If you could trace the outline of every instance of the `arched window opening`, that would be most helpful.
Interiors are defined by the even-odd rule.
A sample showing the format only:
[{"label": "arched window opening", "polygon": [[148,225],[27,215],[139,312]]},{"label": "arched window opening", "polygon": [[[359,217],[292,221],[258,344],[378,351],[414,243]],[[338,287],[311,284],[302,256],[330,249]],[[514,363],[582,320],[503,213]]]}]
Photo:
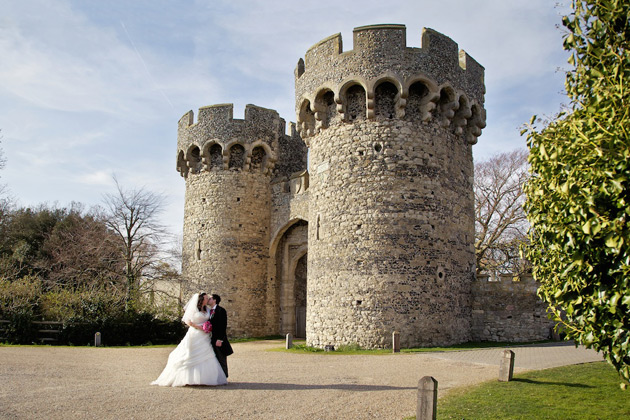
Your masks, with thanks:
[{"label": "arched window opening", "polygon": [[243,146],[239,144],[235,144],[230,148],[229,167],[230,170],[240,170],[243,168],[245,155],[245,150]]},{"label": "arched window opening", "polygon": [[440,98],[438,102],[438,106],[436,108],[436,115],[441,122],[443,126],[448,126],[455,114],[455,111],[459,105],[455,99],[455,94],[452,88],[446,87],[441,89],[440,94]]},{"label": "arched window opening", "polygon": [[409,92],[405,112],[405,116],[407,120],[414,121],[420,121],[422,118],[421,106],[422,106],[425,99],[429,92],[429,90],[425,84],[421,82],[417,82],[412,84],[409,88]]},{"label": "arched window opening", "polygon": [[313,132],[315,128],[315,118],[314,113],[311,109],[309,100],[304,100],[300,109],[299,117],[300,125],[300,130],[303,135],[308,135],[309,131]]},{"label": "arched window opening", "polygon": [[191,171],[195,174],[200,172],[202,168],[202,164],[201,155],[199,147],[195,146],[190,150],[189,155],[189,164]]},{"label": "arched window opening", "polygon": [[252,172],[261,172],[265,169],[266,159],[266,152],[262,146],[256,146],[252,151],[250,163],[250,168]]},{"label": "arched window opening", "polygon": [[385,119],[393,119],[396,115],[395,111],[396,99],[398,94],[398,90],[396,86],[389,82],[385,82],[378,85],[375,90],[375,112],[376,118]]},{"label": "arched window opening", "polygon": [[209,164],[210,170],[218,170],[223,169],[223,160],[222,149],[221,145],[215,143],[210,147],[209,152],[210,157]]},{"label": "arched window opening", "polygon": [[345,113],[347,121],[363,120],[366,119],[366,95],[365,90],[362,86],[357,84],[347,89],[346,94],[346,107]]},{"label": "arched window opening", "polygon": [[178,153],[177,164],[177,169],[180,173],[180,175],[185,177],[187,175],[188,171],[188,170],[183,150]]},{"label": "arched window opening", "polygon": [[327,127],[336,115],[336,104],[334,100],[334,92],[328,90],[319,95],[317,99],[317,109],[321,111],[322,125],[325,127]]}]

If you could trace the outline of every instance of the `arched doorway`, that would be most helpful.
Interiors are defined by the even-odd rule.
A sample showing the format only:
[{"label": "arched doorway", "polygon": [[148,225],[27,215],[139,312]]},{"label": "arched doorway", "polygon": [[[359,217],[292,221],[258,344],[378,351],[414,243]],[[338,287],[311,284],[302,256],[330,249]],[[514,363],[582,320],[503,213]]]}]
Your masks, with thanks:
[{"label": "arched doorway", "polygon": [[304,338],[306,337],[306,313],[307,291],[306,282],[307,284],[307,252],[303,256],[299,257],[293,270],[294,284],[295,323],[295,337]]},{"label": "arched doorway", "polygon": [[297,337],[305,337],[306,317],[307,249],[307,235],[308,223],[303,220],[297,220],[287,228],[277,243],[275,251],[276,275],[278,280],[280,296],[280,330],[282,334],[290,333]]}]

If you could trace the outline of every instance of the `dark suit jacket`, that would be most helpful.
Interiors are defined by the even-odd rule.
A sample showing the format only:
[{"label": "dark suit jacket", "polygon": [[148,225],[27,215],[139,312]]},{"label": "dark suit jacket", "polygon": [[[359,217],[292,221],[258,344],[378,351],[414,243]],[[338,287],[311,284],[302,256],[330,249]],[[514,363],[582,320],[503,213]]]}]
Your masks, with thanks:
[{"label": "dark suit jacket", "polygon": [[[222,352],[226,356],[231,355],[233,352],[232,348],[228,340],[226,332],[227,326],[227,313],[225,309],[218,305],[217,306],[214,313],[211,318],[212,330],[211,342],[214,349]],[[216,347],[216,341],[221,339],[222,343],[221,347]]]}]

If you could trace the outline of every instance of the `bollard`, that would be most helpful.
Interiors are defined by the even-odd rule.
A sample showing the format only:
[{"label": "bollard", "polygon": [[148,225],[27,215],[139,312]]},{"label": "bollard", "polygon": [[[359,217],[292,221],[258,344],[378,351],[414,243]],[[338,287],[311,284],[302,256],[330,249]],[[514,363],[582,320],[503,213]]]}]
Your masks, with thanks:
[{"label": "bollard", "polygon": [[95,347],[97,347],[101,346],[101,334],[102,333],[98,332],[96,334],[95,332],[94,344],[95,342]]},{"label": "bollard", "polygon": [[392,347],[393,353],[401,352],[400,351],[400,336],[399,332],[395,331],[394,331],[392,335]]},{"label": "bollard", "polygon": [[505,349],[500,364],[499,377],[499,381],[507,382],[513,379],[514,359],[515,354],[513,351]]},{"label": "bollard", "polygon": [[432,376],[425,376],[420,379],[418,385],[417,403],[416,420],[436,420],[438,389],[438,382]]},{"label": "bollard", "polygon": [[291,349],[293,345],[292,336],[292,334],[291,333],[287,333],[286,336],[286,349]]}]

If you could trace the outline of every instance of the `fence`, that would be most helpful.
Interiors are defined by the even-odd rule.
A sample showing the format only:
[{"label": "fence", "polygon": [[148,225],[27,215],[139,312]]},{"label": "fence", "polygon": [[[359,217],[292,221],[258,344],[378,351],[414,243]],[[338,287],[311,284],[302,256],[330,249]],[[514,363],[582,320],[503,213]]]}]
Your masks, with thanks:
[{"label": "fence", "polygon": [[[57,344],[59,340],[59,336],[63,323],[54,321],[32,321],[31,324],[35,329],[37,341],[43,344]],[[0,320],[0,342],[6,341],[8,340],[8,336],[7,332],[11,322],[7,320]]]}]

